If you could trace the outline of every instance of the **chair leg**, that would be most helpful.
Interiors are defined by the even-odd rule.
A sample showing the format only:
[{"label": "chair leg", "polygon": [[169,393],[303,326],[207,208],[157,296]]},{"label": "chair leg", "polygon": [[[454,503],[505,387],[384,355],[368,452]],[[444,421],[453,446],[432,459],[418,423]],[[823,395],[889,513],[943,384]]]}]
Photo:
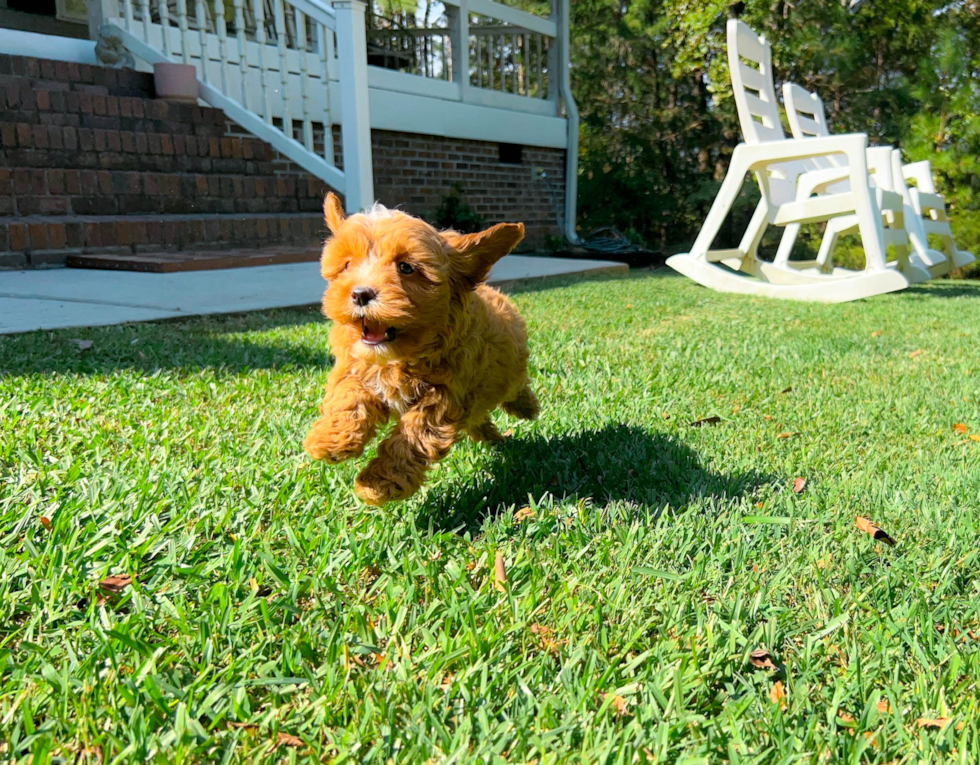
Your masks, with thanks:
[{"label": "chair leg", "polygon": [[758,203],[752,218],[739,244],[739,250],[745,253],[744,257],[754,260],[758,260],[758,247],[768,227],[768,204],[763,196]]},{"label": "chair leg", "polygon": [[786,267],[788,263],[800,229],[800,223],[791,223],[785,226],[780,241],[773,263],[773,265],[780,267]]},{"label": "chair leg", "polygon": [[738,146],[734,151],[727,174],[695,241],[690,253],[691,257],[706,260],[707,253],[724,222],[727,215],[735,201],[743,183],[748,167]]}]

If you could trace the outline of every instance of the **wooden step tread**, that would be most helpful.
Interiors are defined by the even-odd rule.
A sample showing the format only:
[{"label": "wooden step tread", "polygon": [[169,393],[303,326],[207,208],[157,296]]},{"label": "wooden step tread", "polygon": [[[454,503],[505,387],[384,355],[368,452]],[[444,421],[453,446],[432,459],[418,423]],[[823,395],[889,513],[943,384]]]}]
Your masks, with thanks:
[{"label": "wooden step tread", "polygon": [[171,273],[287,264],[318,261],[322,252],[319,246],[277,246],[257,249],[235,249],[204,251],[169,251],[133,254],[73,254],[68,256],[66,265],[71,268],[118,270],[158,273]]}]

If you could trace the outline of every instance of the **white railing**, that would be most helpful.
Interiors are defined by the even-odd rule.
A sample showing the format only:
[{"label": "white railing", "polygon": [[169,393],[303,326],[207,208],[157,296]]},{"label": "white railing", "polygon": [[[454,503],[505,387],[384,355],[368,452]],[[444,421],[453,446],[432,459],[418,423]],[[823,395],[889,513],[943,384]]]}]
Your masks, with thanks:
[{"label": "white railing", "polygon": [[[365,5],[359,0],[341,0],[331,6],[317,0],[89,0],[101,5],[103,19],[121,29],[128,49],[149,64],[171,61],[192,64],[197,70],[199,98],[224,112],[233,120],[344,196],[349,210],[363,209],[373,203],[364,19]],[[343,171],[335,167],[331,125],[340,122],[343,141]],[[341,105],[351,104],[334,120],[330,91],[331,79],[337,84]],[[359,38],[361,45],[347,44]]]}]

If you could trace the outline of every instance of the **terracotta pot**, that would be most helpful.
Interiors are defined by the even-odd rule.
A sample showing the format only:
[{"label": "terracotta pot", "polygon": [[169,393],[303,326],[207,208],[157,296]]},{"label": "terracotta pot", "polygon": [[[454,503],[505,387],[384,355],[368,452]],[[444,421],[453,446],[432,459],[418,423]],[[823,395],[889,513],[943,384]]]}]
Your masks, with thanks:
[{"label": "terracotta pot", "polygon": [[198,99],[198,90],[195,67],[189,64],[175,63],[156,63],[154,67],[154,80],[157,98],[196,104]]}]

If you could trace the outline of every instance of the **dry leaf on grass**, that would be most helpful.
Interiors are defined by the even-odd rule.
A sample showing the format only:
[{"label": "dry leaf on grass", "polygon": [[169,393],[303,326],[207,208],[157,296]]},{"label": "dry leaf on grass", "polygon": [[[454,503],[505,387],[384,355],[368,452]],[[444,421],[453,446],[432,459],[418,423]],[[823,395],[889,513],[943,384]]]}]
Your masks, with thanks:
[{"label": "dry leaf on grass", "polygon": [[610,706],[618,716],[626,716],[630,714],[628,710],[628,703],[626,699],[621,696],[614,694],[607,693],[603,695],[604,701],[610,701]]},{"label": "dry leaf on grass", "polygon": [[910,353],[909,354],[909,359],[913,359],[924,353],[923,349],[917,349],[917,350]]},{"label": "dry leaf on grass", "polygon": [[509,438],[513,436],[513,431],[512,429],[508,429],[501,434],[505,438]]},{"label": "dry leaf on grass", "polygon": [[670,418],[670,414],[668,412],[664,411],[661,414],[662,419],[666,420]]},{"label": "dry leaf on grass", "polygon": [[793,389],[792,386],[788,386],[788,387],[782,390],[780,394],[786,394],[791,393]]},{"label": "dry leaf on grass", "polygon": [[502,555],[500,551],[495,551],[494,574],[495,587],[500,591],[504,591],[504,585],[507,581],[506,572]]},{"label": "dry leaf on grass", "polygon": [[299,738],[290,734],[280,732],[277,735],[277,739],[274,746],[286,746],[299,747],[304,746],[304,742]]},{"label": "dry leaf on grass", "polygon": [[258,728],[257,724],[249,722],[242,722],[232,721],[228,723],[229,727],[249,730]]},{"label": "dry leaf on grass", "polygon": [[895,546],[895,541],[893,538],[867,518],[858,516],[856,518],[856,524],[859,529],[873,537],[875,540],[882,541],[891,546]]},{"label": "dry leaf on grass", "polygon": [[78,350],[83,351],[91,349],[94,345],[94,341],[90,340],[78,339],[71,339],[77,346]]},{"label": "dry leaf on grass", "polygon": [[888,700],[881,700],[876,704],[876,708],[879,713],[890,713],[890,706]]},{"label": "dry leaf on grass", "polygon": [[793,493],[799,494],[803,492],[806,487],[807,483],[806,479],[802,477],[796,477],[793,483],[792,487]]},{"label": "dry leaf on grass", "polygon": [[972,434],[969,436],[970,440],[977,442],[980,441],[980,435],[976,434]]},{"label": "dry leaf on grass", "polygon": [[46,529],[51,529],[51,523],[50,519],[45,516],[41,516],[39,520],[42,526]]},{"label": "dry leaf on grass", "polygon": [[690,427],[702,427],[706,425],[713,425],[717,424],[721,422],[721,418],[717,416],[709,416],[711,417],[702,418],[690,423]]},{"label": "dry leaf on grass", "polygon": [[963,423],[957,423],[952,426],[955,433],[962,434],[966,434],[968,430],[967,426]]},{"label": "dry leaf on grass", "polygon": [[871,337],[874,338],[878,337],[882,335],[882,331],[875,331],[871,333]]},{"label": "dry leaf on grass", "polygon": [[[951,719],[946,717],[939,717],[937,718],[918,718],[915,722],[916,726],[920,728],[934,728],[939,729],[943,728],[951,722]],[[961,730],[965,723],[962,721],[955,726],[955,730]]]},{"label": "dry leaf on grass", "polygon": [[515,512],[514,519],[519,522],[533,518],[535,515],[534,511],[529,507],[524,507]]},{"label": "dry leaf on grass", "polygon": [[99,587],[106,592],[115,593],[119,593],[132,583],[132,577],[127,574],[109,576],[99,582]]},{"label": "dry leaf on grass", "polygon": [[852,716],[840,710],[838,712],[838,719],[842,722],[847,723],[851,723],[855,722],[855,718]]},{"label": "dry leaf on grass", "polygon": [[777,681],[770,690],[769,695],[771,701],[779,705],[780,709],[785,710],[787,706],[786,701],[787,694],[786,693],[782,681]]},{"label": "dry leaf on grass", "polygon": [[787,439],[797,435],[800,435],[799,432],[782,432],[777,435],[777,439]]},{"label": "dry leaf on grass", "polygon": [[778,669],[772,661],[770,653],[764,648],[760,648],[751,652],[749,656],[749,660],[752,665],[757,668],[774,669]]}]

